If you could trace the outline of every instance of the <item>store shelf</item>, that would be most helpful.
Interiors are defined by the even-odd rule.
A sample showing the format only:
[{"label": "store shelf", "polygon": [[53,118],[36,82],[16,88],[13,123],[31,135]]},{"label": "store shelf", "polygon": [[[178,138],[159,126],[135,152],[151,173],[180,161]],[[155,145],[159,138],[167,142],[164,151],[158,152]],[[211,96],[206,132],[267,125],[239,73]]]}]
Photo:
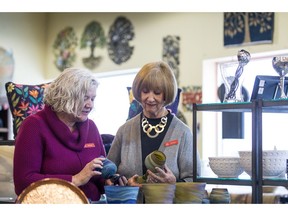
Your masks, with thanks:
[{"label": "store shelf", "polygon": [[288,113],[288,100],[282,100],[264,101],[260,99],[251,102],[237,103],[222,103],[200,104],[193,104],[193,169],[193,173],[197,173],[197,162],[196,158],[197,148],[197,113],[200,112],[251,112],[252,136],[252,174],[251,179],[237,179],[213,178],[206,178],[197,176],[193,176],[193,181],[198,182],[205,182],[208,184],[238,185],[246,185],[252,187],[252,203],[263,203],[263,196],[262,186],[265,185],[283,186],[288,187],[288,180],[282,178],[276,179],[262,179],[262,117],[263,113]]}]

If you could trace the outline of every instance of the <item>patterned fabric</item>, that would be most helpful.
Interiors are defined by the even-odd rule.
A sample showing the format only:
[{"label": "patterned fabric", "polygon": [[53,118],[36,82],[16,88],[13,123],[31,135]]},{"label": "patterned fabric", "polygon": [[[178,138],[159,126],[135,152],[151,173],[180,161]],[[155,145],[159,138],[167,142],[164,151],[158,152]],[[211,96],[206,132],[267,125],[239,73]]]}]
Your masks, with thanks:
[{"label": "patterned fabric", "polygon": [[[127,87],[128,92],[129,96],[130,108],[129,106],[128,120],[135,116],[143,110],[143,109],[140,103],[134,99],[134,98],[131,87]],[[171,113],[175,113],[173,114],[177,115],[179,102],[180,98],[180,94],[182,90],[183,89],[178,88],[177,96],[176,97],[175,101],[171,104],[167,106],[167,109],[171,110]]]},{"label": "patterned fabric", "polygon": [[13,127],[14,139],[15,139],[22,121],[27,117],[32,114],[34,114],[44,108],[43,99],[44,90],[48,85],[48,83],[45,83],[37,85],[28,85],[18,84],[11,82],[7,82],[5,85],[6,92],[8,101],[12,115],[13,119]]}]

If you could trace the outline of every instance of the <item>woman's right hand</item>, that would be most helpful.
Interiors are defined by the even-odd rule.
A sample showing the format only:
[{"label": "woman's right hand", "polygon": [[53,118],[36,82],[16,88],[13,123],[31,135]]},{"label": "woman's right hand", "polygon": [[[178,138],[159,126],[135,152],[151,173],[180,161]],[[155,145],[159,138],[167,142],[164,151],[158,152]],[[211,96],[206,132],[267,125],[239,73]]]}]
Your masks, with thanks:
[{"label": "woman's right hand", "polygon": [[106,185],[113,185],[122,186],[126,186],[128,181],[125,176],[120,176],[119,174],[115,174],[119,177],[116,182],[113,182],[112,179],[108,179],[105,181]]},{"label": "woman's right hand", "polygon": [[103,160],[105,160],[105,158],[104,157],[100,157],[94,159],[85,165],[85,167],[77,174],[73,176],[72,177],[72,183],[76,185],[77,186],[85,185],[91,178],[92,177],[96,175],[101,175],[101,172],[96,170],[96,168],[98,168],[102,169],[103,164]]},{"label": "woman's right hand", "polygon": [[141,184],[139,184],[137,180],[139,176],[140,175],[135,174],[135,175],[128,179],[127,185],[129,186],[133,186],[140,187],[143,185]]}]

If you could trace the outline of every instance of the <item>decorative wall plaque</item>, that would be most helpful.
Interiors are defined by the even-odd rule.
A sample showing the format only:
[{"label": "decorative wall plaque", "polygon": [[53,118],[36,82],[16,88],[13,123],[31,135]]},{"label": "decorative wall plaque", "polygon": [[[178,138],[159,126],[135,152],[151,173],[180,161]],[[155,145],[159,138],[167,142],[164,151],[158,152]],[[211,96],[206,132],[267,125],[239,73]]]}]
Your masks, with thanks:
[{"label": "decorative wall plaque", "polygon": [[173,70],[178,84],[179,84],[179,67],[178,67],[180,62],[179,59],[179,53],[180,49],[179,45],[180,37],[178,36],[170,36],[170,35],[164,38],[163,39],[163,60],[168,63]]},{"label": "decorative wall plaque", "polygon": [[66,28],[60,32],[59,32],[53,45],[55,57],[56,58],[54,62],[57,68],[62,72],[65,68],[70,67],[72,66],[76,59],[76,56],[75,49],[77,45],[77,38],[73,28],[72,27],[68,27]]},{"label": "decorative wall plaque", "polygon": [[182,87],[182,104],[185,111],[192,111],[193,105],[193,103],[197,103],[198,104],[202,103],[202,87],[200,86],[185,86],[187,87]]},{"label": "decorative wall plaque", "polygon": [[134,47],[129,45],[129,43],[134,37],[134,29],[130,21],[126,18],[122,16],[121,16],[119,17],[118,17],[110,28],[109,33],[108,52],[109,56],[112,61],[117,64],[121,64],[129,59],[133,53]]}]

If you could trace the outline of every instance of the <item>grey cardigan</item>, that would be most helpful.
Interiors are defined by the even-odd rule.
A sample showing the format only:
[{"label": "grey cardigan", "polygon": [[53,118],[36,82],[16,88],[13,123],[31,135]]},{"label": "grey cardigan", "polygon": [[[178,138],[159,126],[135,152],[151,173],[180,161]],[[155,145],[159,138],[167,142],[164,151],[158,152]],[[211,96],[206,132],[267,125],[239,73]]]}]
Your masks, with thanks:
[{"label": "grey cardigan", "polygon": [[[192,152],[193,147],[192,142],[192,133],[189,127],[175,116],[174,116],[166,134],[159,148],[166,156],[166,164],[176,177],[177,181],[182,180],[192,182],[193,171],[192,168],[193,167]],[[107,158],[114,162],[118,168],[118,173],[129,178],[136,174],[142,175],[142,164],[141,141],[141,133],[140,120],[141,114],[139,114],[128,121],[119,128],[114,139],[111,147],[108,153]],[[201,167],[199,154],[197,154],[197,169],[200,174],[200,167]]]}]

